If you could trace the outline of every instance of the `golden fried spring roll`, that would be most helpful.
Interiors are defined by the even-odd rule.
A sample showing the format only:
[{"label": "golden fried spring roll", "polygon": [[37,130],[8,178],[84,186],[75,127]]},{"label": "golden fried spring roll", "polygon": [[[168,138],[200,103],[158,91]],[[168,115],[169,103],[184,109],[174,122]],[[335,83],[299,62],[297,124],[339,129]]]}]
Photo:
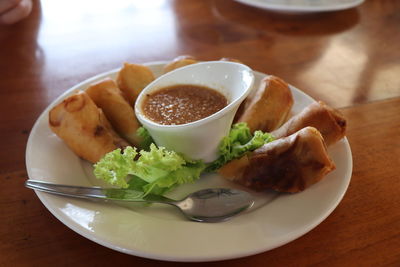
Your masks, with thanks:
[{"label": "golden fried spring roll", "polygon": [[183,55],[178,57],[177,57],[174,59],[169,63],[165,65],[163,69],[163,73],[166,73],[176,69],[182,67],[199,62],[193,57],[188,55]]},{"label": "golden fried spring roll", "polygon": [[248,154],[237,160],[233,160],[221,168],[219,172],[223,177],[227,179],[258,191],[268,189],[272,189],[281,192],[300,192],[319,181],[327,174],[335,169],[335,165],[328,155],[326,150],[326,146],[320,133],[314,127],[307,127],[292,135],[266,144],[253,152]]},{"label": "golden fried spring roll", "polygon": [[281,138],[290,135],[307,126],[311,126],[314,127],[320,131],[323,137],[325,142],[328,146],[340,140],[345,136],[346,126],[346,121],[342,114],[339,111],[332,108],[320,101],[311,104],[300,112],[300,113],[294,116],[278,129],[272,132],[272,135],[276,138]]},{"label": "golden fried spring roll", "polygon": [[97,106],[102,109],[105,115],[115,130],[123,137],[136,147],[138,147],[141,141],[140,137],[135,134],[140,125],[136,118],[136,116],[133,108],[126,100],[115,82],[111,79],[108,78],[92,85],[86,90],[87,93]]},{"label": "golden fried spring roll", "polygon": [[224,57],[218,60],[223,61],[234,62],[244,64],[239,60],[234,58],[230,58]]},{"label": "golden fried spring roll", "polygon": [[80,92],[67,98],[62,102],[54,107],[49,113],[49,125],[52,131],[64,141],[70,148],[74,152],[80,157],[93,163],[99,161],[105,154],[118,148],[123,148],[129,144],[117,135],[113,130],[111,126],[102,112],[85,92]]},{"label": "golden fried spring roll", "polygon": [[132,106],[134,106],[135,101],[137,97],[143,89],[145,87],[151,82],[155,79],[154,75],[151,70],[147,66],[135,64],[125,63],[123,67],[119,72],[117,78],[117,82],[118,86],[123,93],[128,102]]},{"label": "golden fried spring roll", "polygon": [[261,130],[267,132],[274,130],[283,124],[287,119],[293,104],[293,97],[287,84],[282,80],[274,76],[268,76],[263,79],[259,87],[252,98],[245,102],[244,110],[243,113],[238,120],[238,122],[246,122],[252,133],[256,130]]}]

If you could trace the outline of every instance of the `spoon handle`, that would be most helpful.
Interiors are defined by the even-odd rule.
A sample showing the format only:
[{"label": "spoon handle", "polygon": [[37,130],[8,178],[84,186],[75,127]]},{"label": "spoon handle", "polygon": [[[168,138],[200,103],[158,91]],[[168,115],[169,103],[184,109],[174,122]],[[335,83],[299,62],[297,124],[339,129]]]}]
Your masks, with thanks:
[{"label": "spoon handle", "polygon": [[127,189],[109,188],[76,186],[56,184],[40,181],[28,179],[25,183],[25,187],[32,189],[49,193],[65,196],[80,198],[101,200],[108,201],[106,200],[116,201],[137,202],[160,203],[171,204],[176,201],[162,196],[154,195],[148,195],[143,198],[143,192]]}]

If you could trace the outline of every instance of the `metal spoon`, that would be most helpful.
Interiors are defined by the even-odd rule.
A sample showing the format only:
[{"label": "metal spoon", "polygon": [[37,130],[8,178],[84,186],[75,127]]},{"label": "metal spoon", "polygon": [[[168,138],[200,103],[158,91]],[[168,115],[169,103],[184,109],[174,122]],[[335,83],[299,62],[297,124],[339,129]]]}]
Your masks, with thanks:
[{"label": "metal spoon", "polygon": [[181,210],[186,217],[191,220],[201,222],[214,222],[223,221],[228,219],[251,207],[255,203],[252,197],[249,193],[239,190],[222,188],[208,189],[204,189],[190,194],[182,200],[174,200],[163,196],[155,195],[149,195],[141,197],[142,193],[134,190],[126,189],[105,188],[97,187],[87,187],[64,185],[56,184],[33,180],[27,180],[25,186],[32,189],[49,193],[72,197],[110,201],[138,202],[157,203],[168,204],[176,207]]}]

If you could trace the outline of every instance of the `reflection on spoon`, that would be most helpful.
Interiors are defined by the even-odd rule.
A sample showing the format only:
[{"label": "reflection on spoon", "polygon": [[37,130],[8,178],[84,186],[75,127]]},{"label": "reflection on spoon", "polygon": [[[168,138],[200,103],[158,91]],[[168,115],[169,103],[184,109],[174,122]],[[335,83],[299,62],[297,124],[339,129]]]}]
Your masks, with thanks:
[{"label": "reflection on spoon", "polygon": [[158,203],[171,205],[177,207],[190,220],[201,222],[216,222],[226,220],[234,216],[251,207],[254,203],[253,197],[248,193],[240,190],[223,188],[209,189],[204,189],[190,194],[182,200],[174,200],[163,196],[153,195],[148,195],[141,197],[142,193],[134,190],[109,188],[72,186],[68,185],[62,185],[32,180],[26,180],[25,186],[29,188],[49,193],[71,197],[111,201],[137,202]]}]

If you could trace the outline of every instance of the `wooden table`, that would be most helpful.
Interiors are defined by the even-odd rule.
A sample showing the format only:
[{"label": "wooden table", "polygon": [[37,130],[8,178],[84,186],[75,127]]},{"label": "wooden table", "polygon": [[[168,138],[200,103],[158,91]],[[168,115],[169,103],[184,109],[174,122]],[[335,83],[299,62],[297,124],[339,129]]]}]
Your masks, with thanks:
[{"label": "wooden table", "polygon": [[24,159],[26,143],[32,126],[42,110],[64,91],[79,82],[94,75],[120,66],[124,61],[140,63],[171,59],[178,55],[189,54],[205,61],[225,57],[238,59],[256,70],[277,75],[312,96],[342,110],[349,122],[347,135],[353,152],[354,168],[350,186],[343,200],[331,215],[311,232],[288,244],[267,252],[241,259],[210,263],[210,266],[228,265],[233,266],[301,266],[315,264],[323,266],[341,266],[345,265],[364,266],[400,265],[400,26],[400,2],[396,0],[368,0],[360,6],[351,10],[319,14],[297,15],[279,14],[260,10],[227,0],[198,1],[194,0],[120,1],[65,1],[45,0],[35,3],[34,11],[28,19],[11,26],[0,26],[0,138],[1,142],[0,159],[0,266],[112,265],[178,266],[183,264],[156,261],[122,254],[96,244],[75,233],[52,216],[33,193],[22,186],[27,178]]}]

